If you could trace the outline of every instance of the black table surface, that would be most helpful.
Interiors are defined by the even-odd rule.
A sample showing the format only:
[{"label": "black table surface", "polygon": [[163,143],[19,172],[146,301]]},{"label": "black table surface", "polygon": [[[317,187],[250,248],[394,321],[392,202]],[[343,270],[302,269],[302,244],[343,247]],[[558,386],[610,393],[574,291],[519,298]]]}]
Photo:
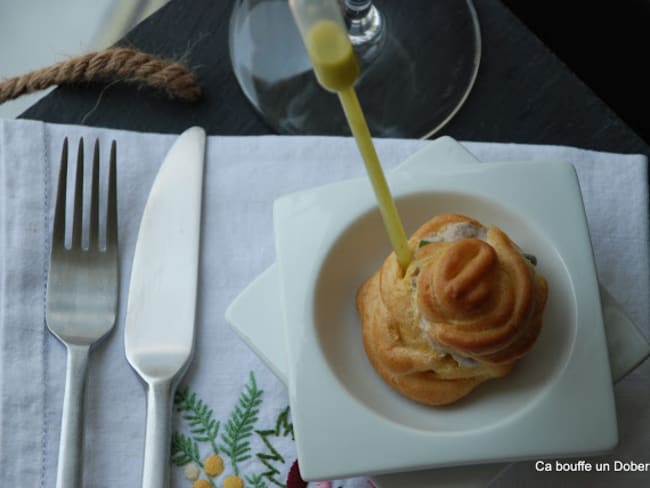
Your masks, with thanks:
[{"label": "black table surface", "polygon": [[[476,84],[462,109],[438,135],[448,135],[460,140],[567,145],[604,151],[650,154],[650,146],[640,137],[527,28],[500,0],[474,0],[481,26],[482,59]],[[273,132],[256,113],[240,89],[231,68],[228,50],[228,25],[233,2],[208,0],[172,0],[163,8],[134,28],[119,44],[131,46],[155,55],[182,60],[195,71],[204,90],[203,99],[194,103],[172,101],[159,94],[124,83],[103,84],[97,83],[58,88],[26,111],[21,117],[57,123],[66,123],[152,132],[177,133],[192,125],[201,125],[212,135],[259,135]]]}]

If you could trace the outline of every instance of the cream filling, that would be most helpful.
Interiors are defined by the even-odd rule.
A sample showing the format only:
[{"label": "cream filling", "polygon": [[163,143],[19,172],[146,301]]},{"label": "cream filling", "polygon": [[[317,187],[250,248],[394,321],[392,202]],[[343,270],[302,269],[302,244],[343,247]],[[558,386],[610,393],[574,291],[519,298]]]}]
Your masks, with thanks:
[{"label": "cream filling", "polygon": [[441,231],[423,238],[421,240],[429,243],[438,242],[455,242],[463,239],[476,238],[484,241],[487,240],[487,229],[467,222],[459,222],[450,224]]},{"label": "cream filling", "polygon": [[481,364],[478,360],[464,356],[449,350],[434,340],[428,332],[431,326],[431,323],[421,316],[420,319],[419,324],[424,337],[431,348],[442,356],[449,355],[458,363],[459,367],[472,368],[481,366]]}]

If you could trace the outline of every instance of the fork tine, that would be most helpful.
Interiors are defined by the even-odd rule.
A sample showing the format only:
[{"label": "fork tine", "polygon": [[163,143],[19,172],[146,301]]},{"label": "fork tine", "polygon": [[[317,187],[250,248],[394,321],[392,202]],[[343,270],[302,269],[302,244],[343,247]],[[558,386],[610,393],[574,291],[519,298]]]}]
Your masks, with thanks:
[{"label": "fork tine", "polygon": [[63,143],[61,158],[56,199],[52,239],[53,248],[56,244],[56,246],[64,245],[65,239],[65,230],[66,198],[67,179],[68,159],[68,140],[66,136]]},{"label": "fork tine", "polygon": [[89,249],[96,249],[99,245],[99,141],[97,138],[94,145],[92,169],[90,204],[89,235]]},{"label": "fork tine", "polygon": [[71,246],[73,249],[76,245],[81,247],[82,243],[82,219],[83,197],[84,150],[83,147],[83,138],[80,138],[78,149],[77,163],[75,170],[75,181],[73,203],[74,201],[74,209],[72,227],[72,237]]},{"label": "fork tine", "polygon": [[117,208],[117,196],[116,163],[116,142],[112,141],[110,153],[109,179],[108,184],[107,222],[106,227],[106,249],[112,248],[117,245],[118,237]]}]

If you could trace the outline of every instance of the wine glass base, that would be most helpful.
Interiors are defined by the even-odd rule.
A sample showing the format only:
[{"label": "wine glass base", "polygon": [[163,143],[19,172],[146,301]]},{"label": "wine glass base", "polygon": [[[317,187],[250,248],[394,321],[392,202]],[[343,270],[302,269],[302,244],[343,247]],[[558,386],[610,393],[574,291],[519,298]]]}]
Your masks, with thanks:
[{"label": "wine glass base", "polygon": [[[372,56],[359,55],[362,62],[362,74],[355,87],[372,135],[378,137],[425,138],[437,132],[455,115],[467,98],[477,76],[481,53],[480,30],[475,10],[470,1],[450,0],[412,0],[401,2],[374,0],[385,21],[385,31],[380,44]],[[230,51],[234,72],[243,91],[252,104],[271,127],[283,134],[346,135],[350,132],[336,94],[325,91],[317,82],[297,29],[285,0],[239,0],[233,10],[230,29]]]}]

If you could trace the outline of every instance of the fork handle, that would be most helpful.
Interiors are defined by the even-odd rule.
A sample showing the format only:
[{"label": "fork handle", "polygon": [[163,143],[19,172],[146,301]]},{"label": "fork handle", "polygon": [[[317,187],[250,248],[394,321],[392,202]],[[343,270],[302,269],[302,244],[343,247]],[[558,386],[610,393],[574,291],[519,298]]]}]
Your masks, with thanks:
[{"label": "fork handle", "polygon": [[56,488],[82,488],[83,436],[86,376],[90,347],[86,345],[67,345],[67,354],[66,377],[58,458]]},{"label": "fork handle", "polygon": [[142,481],[142,488],[167,488],[169,483],[169,462],[171,438],[171,425],[172,405],[174,386],[171,379],[151,381],[147,386],[147,409],[143,474]]}]

